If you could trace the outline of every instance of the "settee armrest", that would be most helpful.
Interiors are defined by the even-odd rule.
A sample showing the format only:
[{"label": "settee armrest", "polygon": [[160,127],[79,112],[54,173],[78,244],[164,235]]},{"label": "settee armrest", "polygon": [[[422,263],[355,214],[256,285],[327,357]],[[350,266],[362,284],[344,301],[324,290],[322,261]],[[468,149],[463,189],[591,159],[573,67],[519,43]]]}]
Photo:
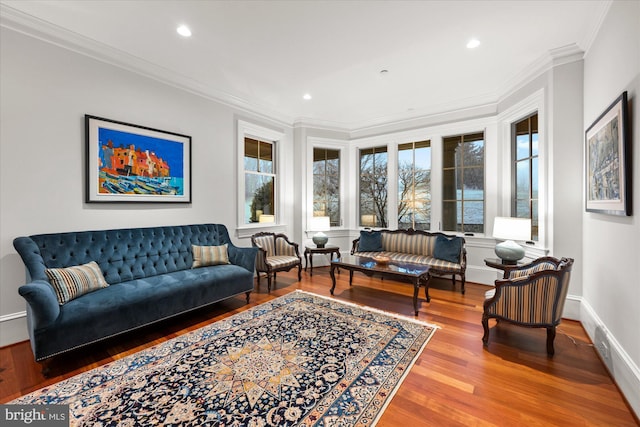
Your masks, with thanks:
[{"label": "settee armrest", "polygon": [[353,240],[352,244],[351,255],[358,251],[359,242],[360,238],[357,238]]},{"label": "settee armrest", "polygon": [[229,243],[228,246],[228,250],[229,260],[232,264],[240,266],[251,272],[253,272],[255,268],[256,256],[258,251],[258,247],[238,247],[234,245]]},{"label": "settee armrest", "polygon": [[32,327],[34,330],[43,328],[49,325],[55,321],[59,315],[60,311],[60,306],[54,290],[50,284],[41,280],[37,280],[19,287],[18,292],[27,302],[31,309],[32,315]]}]

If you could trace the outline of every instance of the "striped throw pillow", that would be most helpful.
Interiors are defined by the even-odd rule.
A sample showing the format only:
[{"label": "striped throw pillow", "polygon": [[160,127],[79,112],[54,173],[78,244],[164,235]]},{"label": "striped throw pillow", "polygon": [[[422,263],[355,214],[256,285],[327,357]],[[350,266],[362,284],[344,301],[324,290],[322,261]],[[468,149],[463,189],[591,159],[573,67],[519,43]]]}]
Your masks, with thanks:
[{"label": "striped throw pillow", "polygon": [[192,245],[193,259],[193,263],[192,268],[224,264],[230,264],[228,256],[228,245],[226,244],[219,246],[200,246]]},{"label": "striped throw pillow", "polygon": [[65,268],[54,268],[46,269],[45,271],[54,289],[60,305],[61,305],[84,294],[109,286],[104,277],[99,266],[95,261],[82,265]]}]

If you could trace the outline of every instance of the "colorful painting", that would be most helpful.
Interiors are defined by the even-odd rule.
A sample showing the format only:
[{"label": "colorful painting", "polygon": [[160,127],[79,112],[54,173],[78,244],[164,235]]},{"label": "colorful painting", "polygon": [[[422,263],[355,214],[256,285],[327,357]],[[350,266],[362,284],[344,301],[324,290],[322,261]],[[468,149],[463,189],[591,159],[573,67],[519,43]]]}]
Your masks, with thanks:
[{"label": "colorful painting", "polygon": [[627,102],[626,91],[587,129],[585,138],[586,186],[586,211],[618,215],[630,215],[630,171],[631,167],[627,153],[628,138],[626,136],[626,120]]},{"label": "colorful painting", "polygon": [[190,150],[191,137],[187,136],[86,115],[88,166],[87,175],[87,202],[176,202],[191,203],[190,166],[191,155]]}]

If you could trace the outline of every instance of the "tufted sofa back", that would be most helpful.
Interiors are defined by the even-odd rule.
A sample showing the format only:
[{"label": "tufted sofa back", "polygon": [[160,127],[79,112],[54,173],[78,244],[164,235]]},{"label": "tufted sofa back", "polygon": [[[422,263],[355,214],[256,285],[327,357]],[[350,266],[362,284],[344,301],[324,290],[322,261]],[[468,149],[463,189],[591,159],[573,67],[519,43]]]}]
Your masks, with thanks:
[{"label": "tufted sofa back", "polygon": [[35,235],[28,237],[19,237],[14,240],[14,245],[23,258],[32,280],[48,280],[45,272],[45,268],[58,268],[84,264],[93,261],[98,263],[108,283],[112,284],[191,268],[193,260],[191,245],[220,245],[231,242],[226,227],[221,224],[189,225],[74,232]]}]

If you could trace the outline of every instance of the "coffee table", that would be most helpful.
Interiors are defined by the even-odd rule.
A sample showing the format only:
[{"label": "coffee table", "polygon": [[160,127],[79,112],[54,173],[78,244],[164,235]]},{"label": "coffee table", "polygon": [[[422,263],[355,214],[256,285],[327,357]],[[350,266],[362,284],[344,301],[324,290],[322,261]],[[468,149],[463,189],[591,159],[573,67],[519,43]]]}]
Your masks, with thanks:
[{"label": "coffee table", "polygon": [[349,283],[351,287],[354,271],[361,272],[369,276],[376,275],[389,278],[400,281],[408,282],[412,283],[414,287],[413,302],[414,311],[416,316],[418,315],[418,306],[417,302],[419,289],[421,285],[425,285],[425,295],[427,302],[430,302],[430,297],[428,292],[430,275],[429,274],[429,265],[404,262],[391,261],[385,264],[381,264],[377,262],[373,258],[351,255],[343,255],[341,258],[332,260],[331,263],[330,275],[332,280],[332,286],[330,292],[333,296],[336,285],[335,270],[339,268],[350,271]]}]

